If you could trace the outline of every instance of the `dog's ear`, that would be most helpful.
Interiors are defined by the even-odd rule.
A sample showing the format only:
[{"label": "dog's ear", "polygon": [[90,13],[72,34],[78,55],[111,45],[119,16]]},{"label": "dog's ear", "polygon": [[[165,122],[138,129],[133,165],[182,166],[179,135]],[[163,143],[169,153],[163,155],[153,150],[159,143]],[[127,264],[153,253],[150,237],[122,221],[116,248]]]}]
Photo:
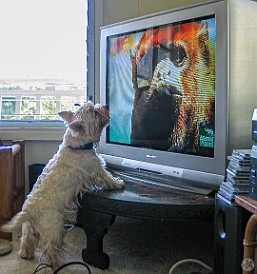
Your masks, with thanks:
[{"label": "dog's ear", "polygon": [[82,124],[80,121],[74,121],[72,122],[68,125],[71,130],[75,132],[79,132],[83,129],[83,125]]},{"label": "dog's ear", "polygon": [[58,113],[61,118],[68,123],[72,122],[73,120],[74,122],[75,117],[73,112],[71,111],[62,111]]}]

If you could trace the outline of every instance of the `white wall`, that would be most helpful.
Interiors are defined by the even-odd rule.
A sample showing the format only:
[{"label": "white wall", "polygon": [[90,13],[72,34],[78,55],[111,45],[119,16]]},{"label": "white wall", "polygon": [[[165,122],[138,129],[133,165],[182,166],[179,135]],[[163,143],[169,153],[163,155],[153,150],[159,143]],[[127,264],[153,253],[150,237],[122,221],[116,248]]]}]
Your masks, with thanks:
[{"label": "white wall", "polygon": [[125,0],[108,0],[103,2],[103,8],[104,12],[103,17],[103,25],[107,25],[136,17],[170,9],[206,1],[207,0],[131,0],[129,1]]}]

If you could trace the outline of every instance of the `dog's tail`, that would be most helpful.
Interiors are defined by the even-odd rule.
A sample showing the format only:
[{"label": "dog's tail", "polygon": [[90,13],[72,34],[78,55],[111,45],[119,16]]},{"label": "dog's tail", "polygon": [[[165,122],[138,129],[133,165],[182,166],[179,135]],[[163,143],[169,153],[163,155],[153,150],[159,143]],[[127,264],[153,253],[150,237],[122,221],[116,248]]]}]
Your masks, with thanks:
[{"label": "dog's tail", "polygon": [[16,215],[6,224],[2,226],[1,225],[1,230],[5,232],[12,232],[16,229],[21,227],[22,223],[23,223],[30,220],[30,218],[29,214],[23,211],[21,211]]}]

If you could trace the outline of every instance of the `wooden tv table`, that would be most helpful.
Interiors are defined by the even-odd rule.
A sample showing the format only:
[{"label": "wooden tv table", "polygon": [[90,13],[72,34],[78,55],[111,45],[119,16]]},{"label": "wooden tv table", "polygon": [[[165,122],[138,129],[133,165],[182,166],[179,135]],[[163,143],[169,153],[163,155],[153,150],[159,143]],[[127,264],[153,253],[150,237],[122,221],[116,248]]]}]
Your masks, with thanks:
[{"label": "wooden tv table", "polygon": [[78,213],[78,222],[83,228],[87,236],[87,246],[82,253],[82,257],[84,261],[99,268],[104,269],[109,266],[109,256],[103,252],[103,241],[104,235],[108,232],[108,228],[115,222],[115,217],[120,216],[136,218],[144,218],[163,221],[176,220],[199,220],[214,221],[215,198],[212,196],[208,196],[181,191],[169,188],[162,187],[130,181],[125,181],[126,185],[124,190],[117,191],[113,190],[102,190],[98,192],[86,192],[79,201],[81,206]]}]

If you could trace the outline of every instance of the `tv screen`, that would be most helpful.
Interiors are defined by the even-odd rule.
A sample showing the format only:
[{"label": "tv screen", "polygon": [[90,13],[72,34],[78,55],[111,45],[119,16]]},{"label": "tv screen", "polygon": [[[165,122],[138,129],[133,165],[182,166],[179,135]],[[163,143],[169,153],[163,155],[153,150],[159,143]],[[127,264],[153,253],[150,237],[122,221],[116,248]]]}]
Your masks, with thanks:
[{"label": "tv screen", "polygon": [[215,13],[207,16],[193,18],[177,22],[154,26],[129,32],[119,33],[107,37],[107,57],[106,94],[111,118],[106,137],[108,143],[139,147],[170,152],[209,157],[214,158],[215,128],[215,87],[216,77],[215,73],[216,41],[216,22]]}]

